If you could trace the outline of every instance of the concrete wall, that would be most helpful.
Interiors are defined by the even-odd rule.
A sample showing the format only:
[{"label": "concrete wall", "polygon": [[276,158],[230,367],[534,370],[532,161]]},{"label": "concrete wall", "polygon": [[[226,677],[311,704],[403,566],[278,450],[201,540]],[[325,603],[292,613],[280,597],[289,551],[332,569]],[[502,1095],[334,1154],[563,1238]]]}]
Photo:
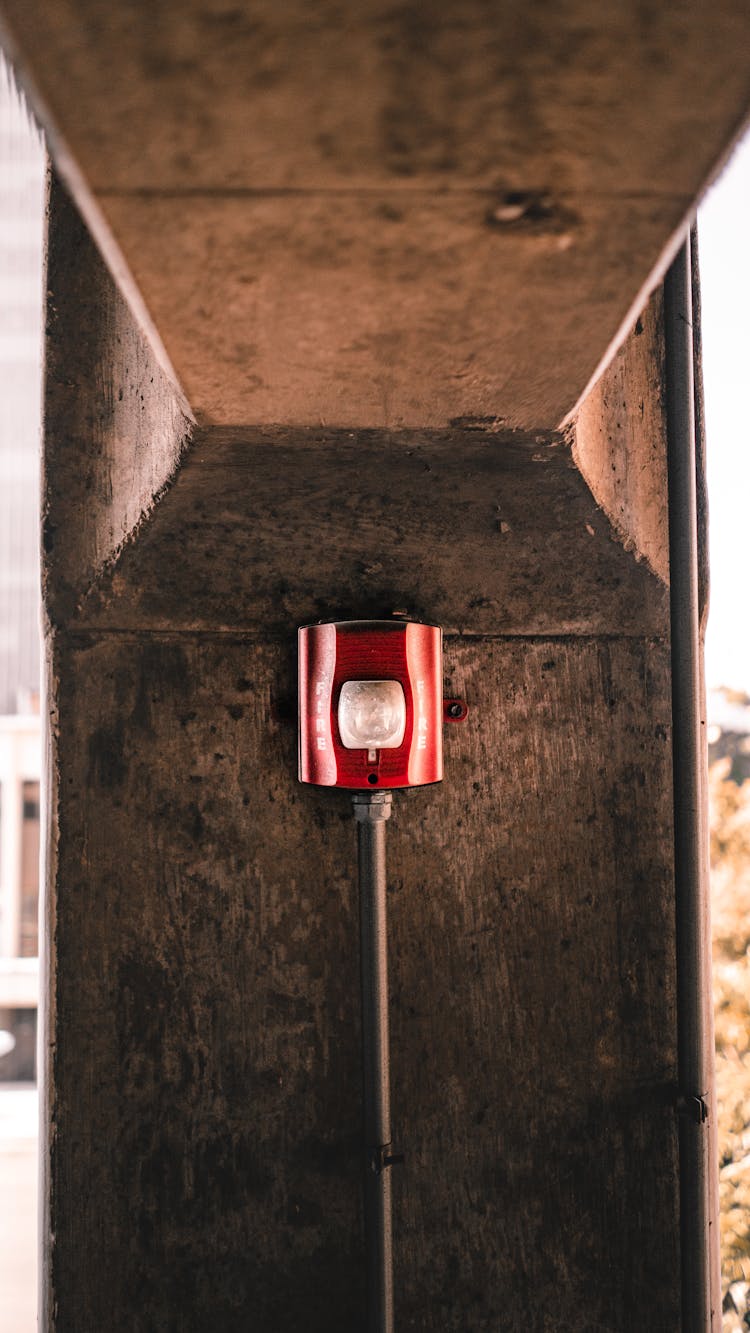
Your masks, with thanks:
[{"label": "concrete wall", "polygon": [[[445,783],[398,797],[389,831],[394,1135],[407,1160],[394,1176],[398,1327],[436,1333],[677,1331],[679,1322],[668,606],[663,579],[624,545],[593,498],[561,436],[482,430],[203,429],[183,454],[185,420],[58,186],[51,209],[46,564],[52,739],[49,899],[48,1216],[44,1327],[67,1333],[359,1331],[364,1323],[355,831],[345,796],[298,787],[295,777],[295,626],[316,616],[408,610],[446,625],[445,690],[468,699],[470,720],[447,731]],[[118,431],[116,406],[137,380],[126,428]]]}]

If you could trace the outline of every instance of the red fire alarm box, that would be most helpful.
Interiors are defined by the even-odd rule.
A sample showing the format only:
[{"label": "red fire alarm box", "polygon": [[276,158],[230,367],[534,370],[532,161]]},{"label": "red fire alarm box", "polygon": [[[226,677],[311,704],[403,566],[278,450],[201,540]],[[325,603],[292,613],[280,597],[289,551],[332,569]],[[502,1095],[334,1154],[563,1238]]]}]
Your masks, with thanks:
[{"label": "red fire alarm box", "polygon": [[442,780],[442,632],[439,627],[408,620],[395,619],[318,624],[299,628],[299,780],[306,783],[344,788],[401,788],[434,783]]}]

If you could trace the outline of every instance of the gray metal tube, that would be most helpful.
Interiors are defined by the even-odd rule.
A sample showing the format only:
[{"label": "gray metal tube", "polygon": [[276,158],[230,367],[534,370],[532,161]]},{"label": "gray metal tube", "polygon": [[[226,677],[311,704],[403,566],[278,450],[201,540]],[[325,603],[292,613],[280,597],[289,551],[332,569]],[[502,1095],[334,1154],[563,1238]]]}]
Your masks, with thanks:
[{"label": "gray metal tube", "polygon": [[712,1074],[711,1025],[707,1007],[711,1003],[708,893],[702,774],[705,757],[702,724],[702,682],[699,613],[691,271],[690,242],[687,238],[665,278],[666,411],[667,415],[672,679],[673,759],[677,974],[681,1260],[682,1264],[682,1326],[684,1333],[709,1333],[712,1327],[709,1179],[712,1168],[708,1122]]},{"label": "gray metal tube", "polygon": [[358,826],[360,926],[365,1165],[364,1181],[365,1236],[367,1257],[367,1301],[368,1333],[394,1333],[393,1291],[390,1091],[386,896],[385,822],[391,814],[391,792],[358,793],[352,798]]}]

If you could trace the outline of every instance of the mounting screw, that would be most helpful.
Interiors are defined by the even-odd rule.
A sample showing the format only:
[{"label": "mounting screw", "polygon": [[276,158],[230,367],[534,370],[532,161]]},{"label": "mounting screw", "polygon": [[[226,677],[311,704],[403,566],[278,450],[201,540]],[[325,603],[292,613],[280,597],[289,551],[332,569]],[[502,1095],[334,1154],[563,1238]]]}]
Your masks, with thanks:
[{"label": "mounting screw", "polygon": [[454,722],[461,722],[465,721],[469,711],[465,701],[459,698],[443,698],[443,721],[447,723]]}]

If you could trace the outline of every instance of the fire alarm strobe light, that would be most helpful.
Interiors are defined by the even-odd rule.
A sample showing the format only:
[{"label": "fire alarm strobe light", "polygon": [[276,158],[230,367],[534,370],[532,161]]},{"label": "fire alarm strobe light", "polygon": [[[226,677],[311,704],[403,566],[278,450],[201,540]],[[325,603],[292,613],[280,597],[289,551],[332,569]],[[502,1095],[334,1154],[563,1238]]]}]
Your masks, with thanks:
[{"label": "fire alarm strobe light", "polygon": [[390,789],[435,783],[442,779],[442,634],[439,627],[402,619],[326,623],[299,629],[299,778],[303,783],[353,789]]}]

